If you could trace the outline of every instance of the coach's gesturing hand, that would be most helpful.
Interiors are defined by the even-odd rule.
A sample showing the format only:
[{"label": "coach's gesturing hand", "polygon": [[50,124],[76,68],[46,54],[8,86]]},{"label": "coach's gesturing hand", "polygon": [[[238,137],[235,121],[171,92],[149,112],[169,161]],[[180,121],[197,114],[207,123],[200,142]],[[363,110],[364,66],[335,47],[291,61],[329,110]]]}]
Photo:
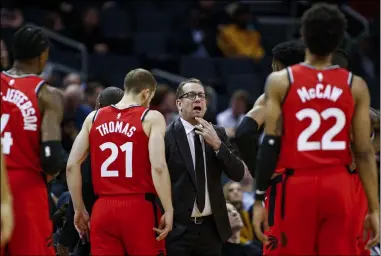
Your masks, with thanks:
[{"label": "coach's gesturing hand", "polygon": [[160,235],[155,239],[158,241],[160,241],[166,238],[168,234],[172,229],[173,223],[173,212],[167,212],[161,217],[160,221],[159,226],[158,228],[154,228],[152,229]]},{"label": "coach's gesturing hand", "polygon": [[268,238],[262,231],[262,225],[265,231],[269,230],[268,222],[268,216],[267,211],[264,206],[262,201],[258,200],[256,200],[254,204],[253,211],[253,221],[255,232],[257,237],[263,244],[267,244],[268,242]]},{"label": "coach's gesturing hand", "polygon": [[85,210],[81,210],[83,211],[75,211],[74,220],[74,224],[76,229],[79,234],[79,235],[82,240],[86,239],[89,240],[89,215],[87,211]]},{"label": "coach's gesturing hand", "polygon": [[205,140],[206,143],[212,147],[214,151],[218,151],[219,150],[221,145],[221,141],[216,132],[212,124],[208,122],[201,118],[195,117],[196,121],[201,125],[196,126],[196,130],[195,131],[197,134],[202,135]]}]

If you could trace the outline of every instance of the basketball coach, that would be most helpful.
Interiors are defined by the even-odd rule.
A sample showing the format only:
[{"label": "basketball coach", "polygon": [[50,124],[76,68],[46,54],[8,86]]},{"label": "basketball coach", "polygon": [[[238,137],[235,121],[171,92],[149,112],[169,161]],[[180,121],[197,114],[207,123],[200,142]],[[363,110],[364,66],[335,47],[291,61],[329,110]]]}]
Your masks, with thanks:
[{"label": "basketball coach", "polygon": [[174,221],[173,230],[169,233],[166,242],[168,256],[216,256],[221,255],[222,243],[231,237],[232,233],[229,223],[226,205],[222,190],[221,177],[223,171],[232,180],[239,182],[244,176],[244,164],[233,152],[224,129],[213,125],[203,119],[206,109],[206,95],[203,84],[198,80],[193,78],[183,82],[178,86],[176,103],[180,117],[167,127],[165,138],[166,158],[171,178],[174,213]]}]

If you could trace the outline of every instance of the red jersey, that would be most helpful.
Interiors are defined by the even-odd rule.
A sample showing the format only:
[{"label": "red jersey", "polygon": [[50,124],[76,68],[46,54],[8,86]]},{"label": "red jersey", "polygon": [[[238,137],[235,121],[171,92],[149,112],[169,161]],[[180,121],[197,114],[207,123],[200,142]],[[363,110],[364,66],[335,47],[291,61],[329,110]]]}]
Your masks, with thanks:
[{"label": "red jersey", "polygon": [[41,114],[39,110],[37,93],[45,81],[36,75],[27,75],[17,76],[2,72],[1,77],[1,138],[2,150],[6,160],[6,166],[8,171],[17,170],[29,170],[38,172],[42,171],[40,160],[41,118]]},{"label": "red jersey", "polygon": [[142,120],[147,112],[147,108],[136,105],[132,105],[126,108],[121,109],[111,106],[100,109],[95,115],[89,136],[92,173],[92,179],[94,190],[97,195],[121,195],[137,193],[156,193],[152,180],[148,144],[149,139],[143,129]]},{"label": "red jersey", "polygon": [[288,93],[282,105],[283,129],[281,152],[278,166],[296,169],[313,168],[321,166],[334,165],[348,165],[352,162],[352,158],[350,148],[350,136],[351,124],[354,111],[354,100],[351,91],[352,74],[346,70],[336,66],[328,67],[322,70],[318,70],[304,63],[302,63],[287,68],[290,84]]}]

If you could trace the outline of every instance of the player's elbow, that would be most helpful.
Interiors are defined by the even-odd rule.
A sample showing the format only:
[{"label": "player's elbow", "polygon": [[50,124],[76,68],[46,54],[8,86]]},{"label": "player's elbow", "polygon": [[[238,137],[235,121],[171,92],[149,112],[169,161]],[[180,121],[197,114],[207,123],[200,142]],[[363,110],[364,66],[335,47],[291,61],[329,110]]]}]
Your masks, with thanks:
[{"label": "player's elbow", "polygon": [[68,162],[66,168],[66,173],[67,175],[71,175],[74,171],[79,169],[80,171],[80,165],[76,163],[70,162]]},{"label": "player's elbow", "polygon": [[167,164],[164,162],[160,162],[162,163],[156,163],[151,165],[152,171],[153,172],[159,175],[161,175],[167,172],[168,170]]}]

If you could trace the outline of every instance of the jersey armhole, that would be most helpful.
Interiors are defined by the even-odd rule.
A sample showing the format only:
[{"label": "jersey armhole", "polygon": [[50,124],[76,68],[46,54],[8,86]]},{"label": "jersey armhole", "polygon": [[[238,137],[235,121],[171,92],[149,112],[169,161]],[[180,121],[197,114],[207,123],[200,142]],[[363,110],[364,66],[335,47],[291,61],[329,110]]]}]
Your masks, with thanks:
[{"label": "jersey armhole", "polygon": [[143,113],[141,117],[141,122],[143,123],[144,120],[146,116],[149,111],[149,108],[147,108]]},{"label": "jersey armhole", "polygon": [[92,119],[92,122],[93,124],[100,110],[99,108],[98,111],[97,109]]},{"label": "jersey armhole", "polygon": [[36,96],[38,96],[39,93],[42,87],[46,82],[47,81],[44,80],[40,81],[37,85],[35,89]]},{"label": "jersey armhole", "polygon": [[286,93],[282,100],[282,106],[286,100],[287,97],[290,90],[290,88],[294,81],[293,75],[291,67],[287,67],[286,69],[287,73],[287,75],[289,83]]},{"label": "jersey armhole", "polygon": [[348,83],[349,88],[352,88],[353,76],[352,72],[349,72],[348,77],[347,83]]}]

